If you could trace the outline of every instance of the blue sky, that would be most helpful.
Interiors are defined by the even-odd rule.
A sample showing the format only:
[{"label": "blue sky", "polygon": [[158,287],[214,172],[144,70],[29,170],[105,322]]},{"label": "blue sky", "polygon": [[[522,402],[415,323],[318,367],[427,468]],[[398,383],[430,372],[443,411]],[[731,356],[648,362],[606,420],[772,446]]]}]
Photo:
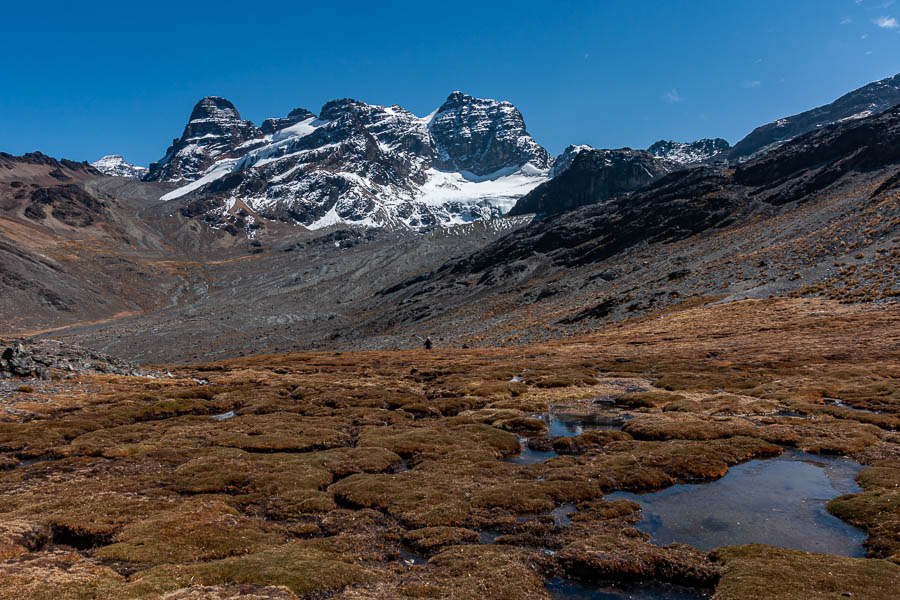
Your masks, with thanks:
[{"label": "blue sky", "polygon": [[519,107],[533,136],[555,154],[572,142],[604,147],[645,147],[660,138],[686,140],[719,136],[734,143],[759,124],[829,102],[851,89],[900,72],[900,5],[888,0],[793,0],[532,2],[453,1],[436,3],[362,2],[170,2],[130,3],[97,0],[87,3],[57,2],[5,3],[0,37],[0,150],[16,154],[34,150],[78,160],[93,160],[106,153],[118,153],[143,166],[162,156],[171,139],[180,135],[194,102],[208,94],[231,99],[244,117],[259,124],[265,117],[286,115],[295,106],[317,111],[330,98],[351,97],[377,104],[399,104],[422,116],[432,111],[455,88],[477,96],[509,100]]}]

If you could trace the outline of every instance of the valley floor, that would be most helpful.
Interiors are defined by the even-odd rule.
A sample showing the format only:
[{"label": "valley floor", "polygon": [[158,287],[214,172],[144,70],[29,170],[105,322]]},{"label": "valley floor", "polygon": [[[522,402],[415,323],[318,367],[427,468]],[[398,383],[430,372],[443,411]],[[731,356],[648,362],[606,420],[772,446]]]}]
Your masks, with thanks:
[{"label": "valley floor", "polygon": [[[53,372],[54,380],[3,395],[0,405],[0,598],[130,598],[217,599],[572,598],[574,587],[642,581],[679,590],[680,597],[751,598],[889,598],[900,586],[900,310],[898,304],[842,304],[832,300],[792,298],[680,307],[598,329],[583,337],[526,346],[425,351],[296,353],[258,356],[147,371],[152,376]],[[828,502],[827,512],[865,532],[861,558],[752,544],[703,551],[684,544],[658,545],[641,527],[641,504],[607,496],[616,491],[648,491],[720,479],[738,464],[785,454],[842,456],[863,466],[856,478],[859,487]]]}]

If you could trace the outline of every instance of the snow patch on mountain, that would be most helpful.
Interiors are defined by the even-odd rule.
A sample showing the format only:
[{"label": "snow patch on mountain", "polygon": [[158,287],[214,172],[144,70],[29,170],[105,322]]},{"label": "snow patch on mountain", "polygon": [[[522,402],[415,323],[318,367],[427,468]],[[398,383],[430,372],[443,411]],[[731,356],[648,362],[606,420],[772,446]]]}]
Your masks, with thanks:
[{"label": "snow patch on mountain", "polygon": [[725,162],[730,146],[728,142],[721,138],[703,139],[689,143],[661,140],[648,147],[648,151],[653,155],[680,165],[710,164]]}]

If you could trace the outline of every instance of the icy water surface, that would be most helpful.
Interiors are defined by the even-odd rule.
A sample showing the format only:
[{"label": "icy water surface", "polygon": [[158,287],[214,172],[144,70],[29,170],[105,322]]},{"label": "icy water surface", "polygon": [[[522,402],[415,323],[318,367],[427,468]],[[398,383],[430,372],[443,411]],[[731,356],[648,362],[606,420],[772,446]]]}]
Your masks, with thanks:
[{"label": "icy water surface", "polygon": [[555,578],[547,582],[546,587],[551,597],[558,600],[697,600],[710,598],[710,594],[701,590],[655,582],[627,584],[601,583],[585,583],[568,580],[561,578]]},{"label": "icy water surface", "polygon": [[822,457],[790,450],[777,458],[751,461],[731,468],[723,478],[709,483],[675,485],[660,491],[640,494],[617,492],[606,496],[608,500],[627,499],[638,502],[643,510],[643,519],[636,527],[650,534],[654,543],[664,545],[676,542],[685,543],[706,551],[722,546],[753,543],[854,557],[864,557],[862,545],[866,534],[826,512],[825,504],[831,499],[842,494],[860,492],[854,478],[863,467],[850,459]]}]

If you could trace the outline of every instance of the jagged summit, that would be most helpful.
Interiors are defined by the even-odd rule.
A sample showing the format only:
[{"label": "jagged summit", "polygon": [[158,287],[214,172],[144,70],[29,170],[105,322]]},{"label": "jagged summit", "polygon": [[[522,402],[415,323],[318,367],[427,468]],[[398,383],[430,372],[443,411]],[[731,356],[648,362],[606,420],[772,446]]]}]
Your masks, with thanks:
[{"label": "jagged summit", "polygon": [[237,199],[260,217],[320,228],[339,223],[384,227],[423,228],[501,216],[521,196],[546,179],[553,159],[527,132],[521,113],[509,102],[481,99],[455,91],[429,117],[419,117],[399,105],[380,106],[349,98],[327,101],[317,115],[303,108],[292,110],[287,117],[266,119],[259,129],[241,118],[233,103],[218,97],[206,97],[196,105],[182,136],[176,140],[162,159],[151,166],[148,180],[186,181],[186,185],[163,198],[193,200],[190,214],[203,214],[211,223],[224,216]]},{"label": "jagged summit", "polygon": [[209,96],[200,100],[195,106],[190,117],[190,121],[199,121],[203,120],[220,121],[239,121],[241,118],[239,113],[233,104],[228,100],[224,98],[216,96]]},{"label": "jagged summit", "polygon": [[149,171],[146,167],[137,166],[127,162],[121,155],[107,155],[90,164],[95,168],[102,173],[106,175],[136,179],[140,179]]},{"label": "jagged summit", "polygon": [[477,175],[485,175],[511,165],[522,165],[529,163],[540,169],[548,169],[553,162],[546,150],[535,142],[527,131],[521,113],[510,102],[481,99],[456,91],[452,92],[429,121],[429,127],[438,154],[435,163],[438,168],[457,171],[468,171]]},{"label": "jagged summit", "polygon": [[205,170],[219,159],[229,157],[245,142],[261,136],[261,132],[252,122],[242,120],[238,111],[230,101],[220,97],[210,96],[202,99],[194,106],[189,119],[180,138],[175,138],[162,159],[151,164],[145,179],[151,181],[192,181],[200,178]]}]

